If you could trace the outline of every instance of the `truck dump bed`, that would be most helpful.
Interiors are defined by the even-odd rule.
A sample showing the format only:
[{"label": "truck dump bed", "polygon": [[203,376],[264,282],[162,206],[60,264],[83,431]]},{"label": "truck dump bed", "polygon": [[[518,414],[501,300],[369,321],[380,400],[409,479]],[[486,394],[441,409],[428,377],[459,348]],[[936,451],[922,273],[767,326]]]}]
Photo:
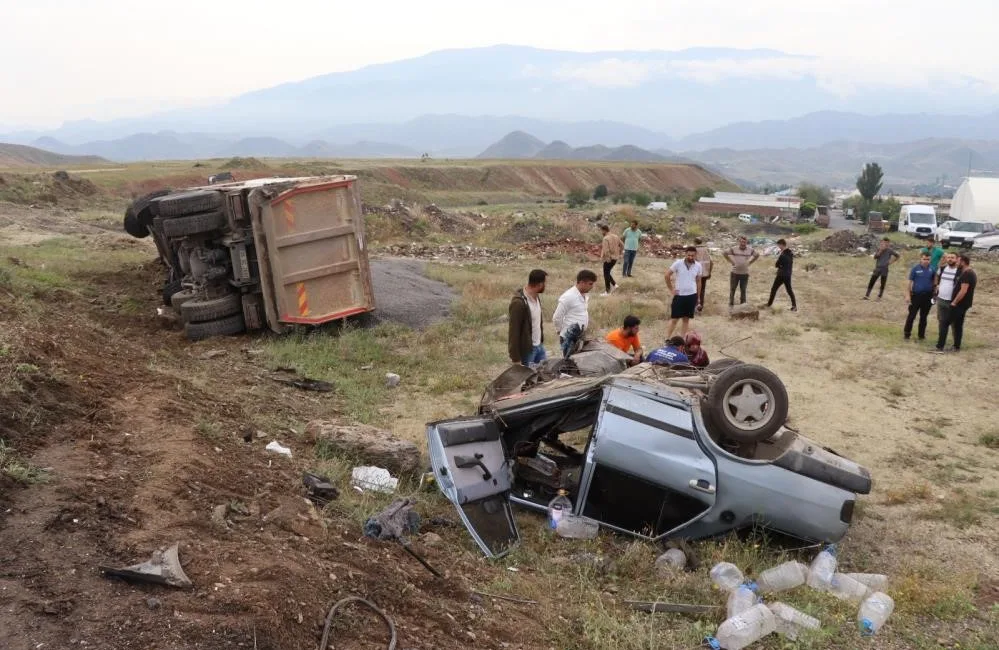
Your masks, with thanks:
[{"label": "truck dump bed", "polygon": [[247,198],[259,268],[267,322],[274,331],[281,331],[286,325],[301,324],[315,325],[374,310],[375,304],[371,283],[360,198],[354,175],[300,179],[275,179],[251,191]]}]

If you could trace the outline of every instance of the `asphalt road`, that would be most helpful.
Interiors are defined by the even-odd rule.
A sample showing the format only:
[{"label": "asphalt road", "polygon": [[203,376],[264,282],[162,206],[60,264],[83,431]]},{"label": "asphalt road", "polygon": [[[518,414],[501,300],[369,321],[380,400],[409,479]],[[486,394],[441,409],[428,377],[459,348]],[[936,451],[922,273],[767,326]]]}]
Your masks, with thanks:
[{"label": "asphalt road", "polygon": [[829,228],[832,230],[853,230],[858,232],[862,232],[865,230],[863,225],[859,224],[854,220],[847,220],[844,216],[843,210],[833,209],[830,212],[830,224]]}]

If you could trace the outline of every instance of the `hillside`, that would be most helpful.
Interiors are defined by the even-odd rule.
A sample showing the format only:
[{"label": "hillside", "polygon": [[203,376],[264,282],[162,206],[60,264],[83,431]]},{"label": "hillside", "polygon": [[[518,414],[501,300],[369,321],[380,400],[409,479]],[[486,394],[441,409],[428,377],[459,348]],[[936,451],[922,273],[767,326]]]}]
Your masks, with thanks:
[{"label": "hillside", "polygon": [[4,143],[0,143],[0,168],[10,168],[33,167],[40,166],[45,167],[72,166],[88,164],[105,164],[109,162],[101,157],[91,155],[83,156],[64,155],[29,146]]},{"label": "hillside", "polygon": [[481,159],[524,159],[533,158],[551,160],[578,160],[634,162],[667,162],[669,157],[628,144],[612,148],[601,144],[574,148],[564,141],[556,140],[546,145],[543,141],[523,131],[516,131],[506,135],[477,156]]},{"label": "hillside", "polygon": [[517,159],[533,157],[545,148],[545,143],[532,135],[522,131],[515,131],[508,134],[484,150],[476,157],[484,159]]}]

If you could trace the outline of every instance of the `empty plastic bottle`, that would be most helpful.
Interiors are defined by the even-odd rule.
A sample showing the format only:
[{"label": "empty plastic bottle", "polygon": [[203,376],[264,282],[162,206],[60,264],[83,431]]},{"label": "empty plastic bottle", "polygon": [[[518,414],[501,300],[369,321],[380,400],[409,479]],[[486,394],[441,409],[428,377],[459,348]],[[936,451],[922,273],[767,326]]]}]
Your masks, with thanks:
[{"label": "empty plastic bottle", "polygon": [[655,560],[656,567],[671,567],[679,569],[685,568],[687,563],[687,559],[685,554],[681,549],[673,548],[666,551]]},{"label": "empty plastic bottle", "polygon": [[756,584],[752,582],[744,582],[735,589],[731,591],[727,601],[727,615],[729,619],[735,616],[742,613],[756,605],[759,601]]},{"label": "empty plastic bottle", "polygon": [[828,591],[831,587],[832,578],[836,571],[837,566],[836,549],[835,545],[829,545],[814,558],[810,566],[806,580],[808,586],[820,591]]},{"label": "empty plastic bottle", "polygon": [[761,592],[778,592],[794,588],[805,583],[809,567],[799,562],[789,561],[764,571],[760,574],[756,581]]},{"label": "empty plastic bottle", "polygon": [[558,535],[565,538],[580,539],[592,539],[596,537],[599,531],[599,523],[592,519],[586,517],[573,515],[570,511],[563,511],[557,523],[555,530]]},{"label": "empty plastic bottle", "polygon": [[572,501],[568,498],[568,492],[563,489],[559,489],[556,497],[552,499],[548,505],[547,514],[548,512],[548,526],[551,530],[555,530],[558,526],[558,524],[565,514],[571,514],[573,507]]},{"label": "empty plastic bottle", "polygon": [[829,590],[831,594],[842,600],[847,600],[858,603],[862,601],[869,595],[870,589],[864,584],[842,573],[834,573]]},{"label": "empty plastic bottle", "polygon": [[883,574],[859,573],[846,573],[847,576],[864,584],[873,591],[881,591],[886,585],[888,580],[888,576]]},{"label": "empty plastic bottle", "polygon": [[857,615],[858,626],[862,636],[873,636],[884,624],[890,616],[894,607],[894,602],[892,598],[883,592],[875,592],[863,601]]},{"label": "empty plastic bottle", "polygon": [[724,621],[719,627],[715,636],[721,647],[727,650],[740,650],[769,634],[776,630],[776,618],[772,611],[764,604],[760,603],[745,611]]},{"label": "empty plastic bottle", "polygon": [[710,576],[714,584],[722,590],[728,592],[733,590],[746,580],[740,569],[733,564],[726,562],[720,562],[713,567],[710,572]]},{"label": "empty plastic bottle", "polygon": [[780,634],[792,640],[796,639],[799,633],[804,629],[818,629],[822,626],[819,620],[781,602],[775,602],[767,605],[775,616],[776,622],[776,631]]}]

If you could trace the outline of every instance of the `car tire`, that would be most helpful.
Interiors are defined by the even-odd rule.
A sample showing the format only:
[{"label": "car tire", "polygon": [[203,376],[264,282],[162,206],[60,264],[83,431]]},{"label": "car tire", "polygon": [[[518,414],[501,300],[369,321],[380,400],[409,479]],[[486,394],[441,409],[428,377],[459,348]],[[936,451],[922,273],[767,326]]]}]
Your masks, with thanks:
[{"label": "car tire", "polygon": [[163,219],[162,224],[164,235],[168,238],[175,238],[213,232],[224,228],[227,222],[224,214],[220,211],[216,211],[184,216]]},{"label": "car tire", "polygon": [[170,305],[179,313],[181,313],[182,306],[189,301],[196,299],[197,295],[195,292],[189,289],[183,289],[176,292],[170,297]]},{"label": "car tire", "polygon": [[218,298],[205,300],[197,299],[184,302],[181,306],[180,311],[184,323],[198,323],[212,321],[238,314],[242,317],[242,306],[241,293],[231,293]]},{"label": "car tire", "polygon": [[721,437],[743,443],[758,442],[769,438],[783,426],[787,417],[789,402],[785,386],[778,376],[764,367],[750,364],[736,364],[718,374],[709,389],[706,400],[709,419]]},{"label": "car tire", "polygon": [[156,200],[156,216],[167,217],[179,217],[218,210],[223,205],[223,197],[220,192],[207,190],[195,190],[166,195]]},{"label": "car tire", "polygon": [[197,341],[217,336],[225,336],[239,334],[245,331],[245,325],[242,313],[238,313],[224,318],[203,322],[185,324],[185,333],[188,339],[192,341]]}]

